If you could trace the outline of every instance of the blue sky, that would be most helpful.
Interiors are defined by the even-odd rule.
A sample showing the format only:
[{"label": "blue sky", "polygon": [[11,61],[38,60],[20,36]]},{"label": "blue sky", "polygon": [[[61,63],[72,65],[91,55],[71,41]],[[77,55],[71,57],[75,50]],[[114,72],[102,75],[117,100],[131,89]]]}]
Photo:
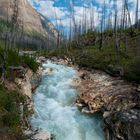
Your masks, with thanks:
[{"label": "blue sky", "polygon": [[[28,0],[31,4],[37,11],[41,13],[48,18],[56,25],[56,23],[60,25],[61,23],[65,28],[69,28],[70,22],[70,8],[71,6],[72,0],[34,0]],[[83,7],[86,7],[87,16],[87,20],[89,19],[90,21],[90,11],[93,10],[94,12],[94,18],[95,26],[98,26],[100,21],[99,16],[102,17],[101,12],[103,8],[104,1],[105,1],[107,10],[106,11],[106,15],[104,16],[108,16],[109,14],[110,13],[115,14],[114,11],[114,7],[113,0],[74,0],[73,1],[74,1],[74,13],[77,24],[78,22],[83,20]],[[133,24],[135,20],[135,14],[136,0],[128,0],[128,3],[130,11],[130,14]],[[118,17],[121,17],[122,6],[123,4],[123,0],[117,0],[118,10]],[[140,1],[139,3],[139,8],[140,6]],[[57,20],[56,22],[56,18],[60,20]]]}]

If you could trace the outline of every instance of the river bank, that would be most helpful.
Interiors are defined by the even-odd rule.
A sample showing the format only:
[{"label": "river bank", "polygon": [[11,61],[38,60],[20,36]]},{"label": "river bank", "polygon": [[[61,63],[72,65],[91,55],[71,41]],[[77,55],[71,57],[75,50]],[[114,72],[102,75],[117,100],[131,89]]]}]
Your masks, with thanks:
[{"label": "river bank", "polygon": [[104,122],[103,127],[104,125],[104,131],[106,135],[106,139],[109,140],[115,140],[119,139],[126,140],[124,139],[132,140],[136,140],[140,138],[139,125],[140,127],[140,109],[139,111],[140,106],[139,102],[140,98],[140,88],[139,86],[121,79],[120,77],[113,77],[104,72],[97,70],[88,69],[84,68],[79,68],[78,66],[74,65],[70,58],[66,58],[65,60],[59,59],[58,61],[56,57],[51,59],[56,63],[60,63],[72,66],[73,67],[79,71],[79,77],[81,78],[75,79],[75,80],[77,87],[79,90],[80,94],[77,98],[76,102],[77,106],[79,106],[81,111],[84,113],[89,114],[99,113],[103,114]]},{"label": "river bank", "polygon": [[[38,57],[37,62],[41,65],[43,63],[47,63],[48,59],[52,61],[53,63],[58,64],[62,64],[67,65],[77,70],[78,72],[77,78],[75,78],[73,85],[78,89],[80,94],[78,96],[75,103],[78,106],[82,113],[89,114],[101,113],[103,116],[103,124],[102,124],[107,140],[115,140],[120,139],[125,140],[126,138],[131,140],[135,140],[139,139],[140,114],[139,107],[140,107],[139,103],[140,91],[139,87],[132,83],[125,81],[118,77],[113,77],[101,71],[97,70],[82,68],[77,66],[73,64],[72,60],[68,58],[62,59],[55,58],[50,58]],[[29,69],[24,70],[24,77],[20,76],[14,79],[14,84],[10,83],[7,83],[7,87],[10,91],[12,87],[16,89],[17,85],[21,93],[27,97],[25,105],[21,104],[21,117],[24,121],[26,125],[22,125],[24,126],[23,130],[24,130],[25,135],[31,139],[36,140],[40,139],[42,140],[51,139],[51,134],[47,131],[36,130],[32,130],[28,118],[24,116],[23,108],[27,106],[29,115],[33,113],[33,107],[32,94],[33,92],[39,84],[41,75],[50,73],[54,71],[54,69],[48,68],[43,69],[39,67],[39,71],[35,74]],[[16,67],[16,71],[18,71],[17,69]]]},{"label": "river bank", "polygon": [[[21,98],[24,98],[20,101],[19,99],[18,100],[19,103],[17,103],[19,107],[16,108],[19,108],[19,112],[20,116],[19,120],[20,126],[18,126],[21,130],[20,135],[24,137],[25,140],[29,139],[30,140],[35,140],[39,139],[44,140],[48,139],[47,140],[51,138],[51,134],[47,131],[35,130],[33,130],[29,121],[29,117],[34,113],[33,106],[33,102],[32,97],[34,92],[39,85],[41,81],[41,77],[43,72],[43,70],[40,66],[36,72],[34,72],[28,67],[24,67],[21,66],[17,67],[11,67],[11,70],[12,74],[9,79],[6,79],[3,84],[5,89],[10,92],[15,91],[19,93],[20,97],[17,98]],[[18,136],[12,136],[12,138],[9,137],[8,134],[5,134],[5,138],[1,137],[4,139],[2,140],[15,140],[20,139],[16,137]],[[22,137],[19,138],[23,139]]]},{"label": "river bank", "polygon": [[80,73],[80,77],[82,78],[81,82],[78,87],[79,90],[81,94],[79,96],[76,101],[76,104],[80,107],[82,112],[84,113],[93,114],[99,112],[103,114],[104,124],[104,130],[106,135],[106,139],[109,140],[114,140],[118,139],[127,140],[125,139],[132,140],[138,140],[140,137],[139,127],[140,125],[140,106],[139,102],[140,96],[139,87],[138,87],[133,84],[123,80],[120,78],[115,78],[101,71],[91,70],[93,71],[82,70]]}]

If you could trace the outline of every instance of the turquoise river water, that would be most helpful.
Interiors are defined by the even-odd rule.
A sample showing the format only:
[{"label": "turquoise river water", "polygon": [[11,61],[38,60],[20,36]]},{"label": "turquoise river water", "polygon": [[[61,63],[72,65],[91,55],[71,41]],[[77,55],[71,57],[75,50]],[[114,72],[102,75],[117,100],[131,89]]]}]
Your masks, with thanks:
[{"label": "turquoise river water", "polygon": [[98,116],[97,115],[91,116],[82,114],[74,104],[77,94],[77,90],[72,86],[73,80],[77,75],[77,71],[70,67],[63,65],[54,64],[50,62],[46,63],[48,64],[43,64],[44,69],[45,68],[52,68],[56,70],[50,74],[46,75],[42,75],[42,82],[33,95],[34,109],[34,114],[30,119],[31,124],[34,129],[39,129],[51,132],[55,137],[56,140],[104,140],[104,136],[103,131],[100,125],[101,125],[102,119]]}]

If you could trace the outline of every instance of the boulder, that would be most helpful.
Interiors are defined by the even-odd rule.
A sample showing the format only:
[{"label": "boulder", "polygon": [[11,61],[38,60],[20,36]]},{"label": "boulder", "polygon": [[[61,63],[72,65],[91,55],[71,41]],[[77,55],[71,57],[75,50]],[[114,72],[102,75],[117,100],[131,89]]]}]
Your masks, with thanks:
[{"label": "boulder", "polygon": [[136,90],[139,92],[140,92],[140,85],[139,85]]},{"label": "boulder", "polygon": [[106,135],[106,139],[109,140],[119,140],[117,139],[124,140],[139,140],[140,138],[140,110],[134,109],[132,109],[127,111],[121,112],[117,112],[111,115],[108,115],[104,120],[104,126],[105,132],[110,132]]},{"label": "boulder", "polygon": [[32,139],[37,140],[51,140],[51,134],[49,132],[45,131],[40,131],[32,137],[34,138]]},{"label": "boulder", "polygon": [[35,60],[40,64],[44,63],[48,63],[46,61],[48,60],[44,57],[42,56],[39,57]]},{"label": "boulder", "polygon": [[12,66],[10,67],[9,68],[11,75],[10,80],[13,81],[14,81],[15,78],[19,78],[24,79],[26,71],[27,71],[27,69],[21,66],[17,67]]},{"label": "boulder", "polygon": [[42,75],[43,74],[50,74],[56,71],[56,69],[50,68],[44,68]]}]

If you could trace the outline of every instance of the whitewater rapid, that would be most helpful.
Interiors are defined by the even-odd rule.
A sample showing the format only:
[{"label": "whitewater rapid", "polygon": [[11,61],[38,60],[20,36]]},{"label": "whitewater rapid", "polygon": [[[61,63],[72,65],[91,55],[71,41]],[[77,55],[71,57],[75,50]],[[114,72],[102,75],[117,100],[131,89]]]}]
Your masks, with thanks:
[{"label": "whitewater rapid", "polygon": [[31,124],[34,129],[39,129],[51,132],[55,137],[55,140],[104,140],[104,135],[101,126],[101,121],[102,121],[100,117],[95,115],[94,116],[90,116],[82,114],[77,108],[74,104],[77,94],[77,92],[73,85],[72,87],[73,81],[73,80],[77,75],[77,71],[70,67],[63,65],[54,64],[50,62],[46,63],[48,64],[43,64],[44,69],[45,68],[51,68],[55,69],[53,72],[47,75],[42,75],[42,82],[33,95],[34,109],[34,114],[30,119]]}]

